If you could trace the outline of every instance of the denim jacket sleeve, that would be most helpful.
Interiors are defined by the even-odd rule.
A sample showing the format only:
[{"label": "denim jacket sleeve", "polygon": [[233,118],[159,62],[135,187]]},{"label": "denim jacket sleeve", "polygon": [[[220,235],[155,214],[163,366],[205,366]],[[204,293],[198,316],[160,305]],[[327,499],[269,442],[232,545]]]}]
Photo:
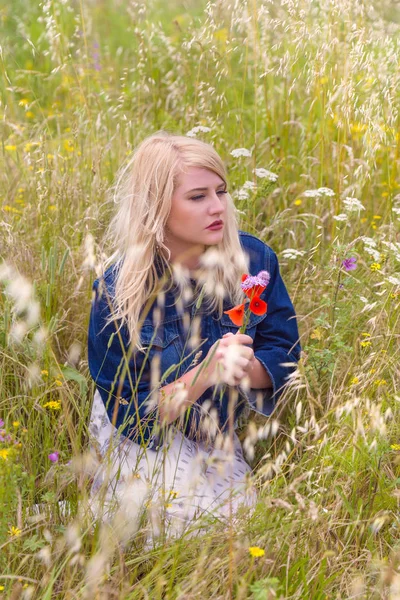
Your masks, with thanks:
[{"label": "denim jacket sleeve", "polygon": [[[246,394],[252,408],[258,412],[267,416],[272,412],[276,402],[281,395],[287,382],[288,377],[295,369],[300,356],[301,349],[295,311],[281,276],[277,256],[269,246],[264,244],[264,252],[262,263],[258,263],[259,270],[267,270],[270,274],[270,282],[260,297],[268,304],[266,317],[257,326],[253,346],[255,356],[265,368],[272,382],[272,389],[268,388],[261,390],[252,389]],[[292,363],[292,366],[285,366],[285,363]]]},{"label": "denim jacket sleeve", "polygon": [[148,401],[150,394],[150,365],[143,352],[130,353],[127,331],[124,326],[119,328],[115,320],[106,326],[106,321],[110,314],[111,300],[107,286],[99,284],[105,279],[95,280],[93,285],[94,295],[91,308],[88,335],[88,358],[90,373],[95,382],[106,408],[110,420],[120,432],[140,443],[151,443],[154,439],[154,429],[157,420],[156,409],[150,409]]}]

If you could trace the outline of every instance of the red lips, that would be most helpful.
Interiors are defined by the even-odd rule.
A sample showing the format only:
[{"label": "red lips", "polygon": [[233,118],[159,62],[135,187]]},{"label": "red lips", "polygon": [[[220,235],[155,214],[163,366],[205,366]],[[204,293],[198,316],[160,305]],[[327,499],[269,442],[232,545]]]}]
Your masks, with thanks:
[{"label": "red lips", "polygon": [[218,220],[214,222],[207,227],[208,228],[219,225],[222,225],[223,224],[222,220]]}]

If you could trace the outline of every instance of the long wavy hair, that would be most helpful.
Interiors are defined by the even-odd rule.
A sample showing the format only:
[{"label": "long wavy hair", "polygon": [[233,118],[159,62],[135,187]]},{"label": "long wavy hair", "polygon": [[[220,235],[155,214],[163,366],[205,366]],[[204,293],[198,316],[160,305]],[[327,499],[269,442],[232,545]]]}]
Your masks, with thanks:
[{"label": "long wavy hair", "polygon": [[[196,139],[161,131],[143,140],[117,174],[115,183],[111,190],[111,197],[117,207],[106,233],[104,243],[111,248],[112,253],[106,261],[105,268],[115,263],[116,272],[112,314],[109,321],[119,320],[127,325],[131,346],[140,349],[140,321],[141,311],[150,297],[155,297],[160,290],[160,280],[155,261],[160,260],[164,270],[173,281],[175,268],[169,262],[169,250],[164,244],[164,233],[171,207],[171,200],[180,174],[191,167],[205,168],[216,174],[227,184],[227,178],[224,164],[215,149],[209,144]],[[216,310],[222,316],[224,296],[235,305],[242,301],[243,293],[240,288],[241,276],[246,271],[248,262],[240,243],[235,207],[231,195],[226,193],[227,205],[224,221],[224,235],[221,243],[206,249],[201,259],[202,267],[195,277],[199,284],[195,291],[201,290],[202,299],[211,312]],[[182,277],[178,277],[178,284],[182,286]]]}]

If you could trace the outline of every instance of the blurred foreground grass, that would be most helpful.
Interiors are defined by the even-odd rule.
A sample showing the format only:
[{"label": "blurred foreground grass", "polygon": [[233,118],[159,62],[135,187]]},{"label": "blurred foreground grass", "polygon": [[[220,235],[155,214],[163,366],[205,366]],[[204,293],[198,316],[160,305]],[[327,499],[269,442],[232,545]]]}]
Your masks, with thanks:
[{"label": "blurred foreground grass", "polygon": [[[0,243],[2,291],[0,321],[0,411],[3,421],[0,445],[0,596],[7,598],[254,598],[400,598],[399,491],[400,476],[399,385],[400,230],[399,127],[399,16],[391,2],[374,3],[356,1],[244,2],[180,3],[46,0],[40,3],[17,0],[1,7],[1,102]],[[158,129],[197,136],[214,144],[225,160],[243,229],[260,236],[277,251],[285,279],[297,311],[304,354],[294,385],[272,417],[278,433],[258,442],[255,422],[242,433],[248,448],[255,448],[253,464],[261,495],[257,513],[227,531],[215,524],[206,538],[176,541],[151,552],[144,549],[139,536],[123,551],[110,531],[92,528],[80,509],[87,495],[87,426],[93,389],[87,369],[86,334],[93,278],[100,273],[105,250],[98,246],[112,209],[105,196],[117,169],[138,142]],[[34,522],[26,513],[35,502],[50,507],[47,518]],[[279,176],[275,186],[267,185],[254,169],[268,169]],[[232,150],[247,148],[252,156],[234,158]],[[68,501],[70,515],[59,513],[59,501]],[[352,258],[356,268],[347,271],[341,261]],[[250,547],[262,548],[263,556],[251,556]],[[58,451],[59,461],[52,464],[47,455]]]}]

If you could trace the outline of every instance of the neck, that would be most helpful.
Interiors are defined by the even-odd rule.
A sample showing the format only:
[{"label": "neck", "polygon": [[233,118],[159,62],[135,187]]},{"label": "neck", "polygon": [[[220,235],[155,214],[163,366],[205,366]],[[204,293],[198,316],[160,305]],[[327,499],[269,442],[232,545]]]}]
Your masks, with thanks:
[{"label": "neck", "polygon": [[202,245],[191,246],[187,248],[182,249],[182,248],[173,247],[173,245],[166,244],[166,245],[170,252],[170,263],[180,264],[182,266],[187,268],[190,272],[194,271],[199,268],[200,264],[200,258],[206,248]]}]

